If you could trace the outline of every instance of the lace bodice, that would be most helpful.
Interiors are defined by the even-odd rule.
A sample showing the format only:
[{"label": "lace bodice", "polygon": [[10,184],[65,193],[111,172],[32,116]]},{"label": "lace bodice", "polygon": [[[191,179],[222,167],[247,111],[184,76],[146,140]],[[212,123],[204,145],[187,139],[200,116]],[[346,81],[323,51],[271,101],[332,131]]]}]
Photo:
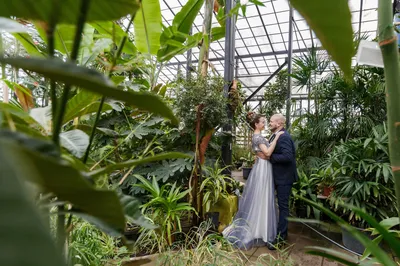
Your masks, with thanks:
[{"label": "lace bodice", "polygon": [[269,142],[260,134],[254,134],[252,138],[252,148],[254,152],[257,152],[262,150],[259,147],[260,144],[265,144],[268,148],[269,146]]}]

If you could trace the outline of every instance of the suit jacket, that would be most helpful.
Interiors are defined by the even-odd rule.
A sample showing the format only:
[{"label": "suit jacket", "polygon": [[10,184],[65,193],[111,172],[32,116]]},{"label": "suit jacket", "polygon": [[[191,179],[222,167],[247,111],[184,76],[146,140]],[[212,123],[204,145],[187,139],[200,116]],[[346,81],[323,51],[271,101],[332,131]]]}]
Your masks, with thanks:
[{"label": "suit jacket", "polygon": [[[275,149],[270,158],[273,168],[273,174],[275,185],[290,185],[298,180],[298,175],[297,171],[296,162],[295,148],[294,143],[289,133],[283,129],[282,129],[285,133],[280,136],[277,142]],[[270,139],[273,140],[274,136]]]}]

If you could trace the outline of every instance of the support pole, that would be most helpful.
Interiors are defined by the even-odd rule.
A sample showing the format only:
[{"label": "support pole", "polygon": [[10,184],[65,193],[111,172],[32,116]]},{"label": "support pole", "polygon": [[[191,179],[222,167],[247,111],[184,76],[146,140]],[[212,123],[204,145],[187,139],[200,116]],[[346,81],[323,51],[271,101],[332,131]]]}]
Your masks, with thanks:
[{"label": "support pole", "polygon": [[[225,65],[224,76],[225,83],[224,88],[224,93],[225,97],[229,98],[229,92],[234,78],[235,60],[234,56],[235,48],[235,16],[228,16],[234,4],[234,0],[226,0],[225,5],[225,13],[227,16],[226,23],[225,46],[225,59],[224,61]],[[232,125],[233,115],[231,110],[228,105],[226,108],[228,115],[228,122],[223,126],[223,130],[226,134],[222,144],[222,155],[223,165],[227,166],[232,164]],[[231,171],[227,169],[230,176]]]},{"label": "support pole", "polygon": [[288,62],[286,60],[278,69],[261,84],[249,97],[247,97],[243,103],[243,105],[244,105],[254,97],[258,92],[259,91],[274,77],[285,67]]},{"label": "support pole", "polygon": [[287,96],[286,103],[287,101],[286,116],[286,129],[288,130],[290,127],[290,122],[291,104],[291,100],[292,80],[291,76],[292,72],[292,63],[293,43],[293,7],[289,4],[290,5],[289,20],[289,31],[288,56],[288,81]]}]

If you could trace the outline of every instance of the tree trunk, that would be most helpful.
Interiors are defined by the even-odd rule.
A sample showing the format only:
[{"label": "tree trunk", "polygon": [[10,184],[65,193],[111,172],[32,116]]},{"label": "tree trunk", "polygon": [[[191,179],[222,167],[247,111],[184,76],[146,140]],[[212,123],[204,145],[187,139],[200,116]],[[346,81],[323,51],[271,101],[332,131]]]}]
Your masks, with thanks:
[{"label": "tree trunk", "polygon": [[198,70],[199,70],[202,77],[206,77],[208,69],[209,63],[208,58],[209,60],[209,51],[211,36],[210,37],[211,30],[212,18],[213,12],[212,14],[214,0],[206,0],[205,3],[203,27],[203,34],[202,45],[200,51]]}]

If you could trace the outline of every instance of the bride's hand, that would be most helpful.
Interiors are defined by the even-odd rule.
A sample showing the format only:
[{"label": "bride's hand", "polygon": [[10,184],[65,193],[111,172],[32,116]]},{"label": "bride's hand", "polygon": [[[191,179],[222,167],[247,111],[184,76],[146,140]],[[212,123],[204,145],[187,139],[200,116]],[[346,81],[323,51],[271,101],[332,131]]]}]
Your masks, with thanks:
[{"label": "bride's hand", "polygon": [[281,132],[276,133],[276,138],[278,139],[281,135],[285,133],[284,131],[279,131]]}]

